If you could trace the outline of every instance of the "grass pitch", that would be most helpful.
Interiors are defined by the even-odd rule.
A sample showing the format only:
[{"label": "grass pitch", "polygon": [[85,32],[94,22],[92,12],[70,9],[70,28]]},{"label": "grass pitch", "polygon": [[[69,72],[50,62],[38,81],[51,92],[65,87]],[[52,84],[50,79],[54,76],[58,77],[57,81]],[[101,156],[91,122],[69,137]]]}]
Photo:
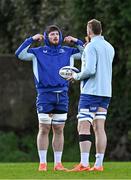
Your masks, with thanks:
[{"label": "grass pitch", "polygon": [[[108,163],[104,163],[104,168],[105,168],[103,172],[69,172],[57,171],[53,171],[53,163],[48,163],[48,171],[46,172],[38,172],[38,163],[0,163],[0,179],[47,179],[62,179],[80,179],[78,180],[85,179],[131,179],[131,162],[110,162]],[[75,163],[63,163],[65,167],[71,169]]]}]

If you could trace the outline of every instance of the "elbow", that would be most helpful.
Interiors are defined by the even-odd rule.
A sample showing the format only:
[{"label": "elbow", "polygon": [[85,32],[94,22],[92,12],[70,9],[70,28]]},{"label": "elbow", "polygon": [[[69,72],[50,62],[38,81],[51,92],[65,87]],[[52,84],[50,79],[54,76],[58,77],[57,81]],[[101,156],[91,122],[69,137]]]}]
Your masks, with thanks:
[{"label": "elbow", "polygon": [[90,72],[90,76],[94,76],[95,75],[95,71],[91,71],[93,72]]},{"label": "elbow", "polygon": [[95,75],[96,71],[94,70],[88,70],[88,74],[90,77]]},{"label": "elbow", "polygon": [[96,66],[90,66],[90,68],[88,68],[88,73],[89,71],[90,76],[94,76],[96,73]]}]

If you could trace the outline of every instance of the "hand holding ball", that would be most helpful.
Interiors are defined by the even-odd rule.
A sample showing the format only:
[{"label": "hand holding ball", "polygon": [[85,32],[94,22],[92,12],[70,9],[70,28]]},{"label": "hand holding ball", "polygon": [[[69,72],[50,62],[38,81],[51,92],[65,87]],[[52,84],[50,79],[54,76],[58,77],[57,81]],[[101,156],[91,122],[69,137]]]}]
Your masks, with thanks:
[{"label": "hand holding ball", "polygon": [[79,71],[77,68],[69,66],[66,66],[62,67],[59,71],[59,75],[63,78],[67,80],[68,78],[72,77],[73,73],[78,73]]}]

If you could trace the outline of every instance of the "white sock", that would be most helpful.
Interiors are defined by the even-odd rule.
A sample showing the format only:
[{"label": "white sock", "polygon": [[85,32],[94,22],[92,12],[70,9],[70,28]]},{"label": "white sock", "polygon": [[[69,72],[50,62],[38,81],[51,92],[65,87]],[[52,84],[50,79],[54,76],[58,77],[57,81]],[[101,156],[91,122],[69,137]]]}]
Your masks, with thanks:
[{"label": "white sock", "polygon": [[54,163],[57,164],[57,163],[61,163],[62,153],[62,151],[55,151],[54,154]]},{"label": "white sock", "polygon": [[81,162],[80,163],[85,167],[87,167],[89,164],[89,153],[84,152],[82,153],[81,154]]},{"label": "white sock", "polygon": [[40,161],[40,163],[47,163],[47,159],[46,161],[47,157],[47,150],[38,150],[39,157]]},{"label": "white sock", "polygon": [[98,153],[94,156],[96,157],[95,166],[98,167],[103,165],[104,154],[102,153]]}]

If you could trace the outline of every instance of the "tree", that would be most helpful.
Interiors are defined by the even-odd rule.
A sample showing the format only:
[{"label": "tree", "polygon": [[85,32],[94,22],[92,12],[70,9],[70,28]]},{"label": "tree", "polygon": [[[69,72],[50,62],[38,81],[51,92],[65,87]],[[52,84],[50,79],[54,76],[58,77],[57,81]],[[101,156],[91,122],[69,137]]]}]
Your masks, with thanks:
[{"label": "tree", "polygon": [[14,52],[22,41],[28,37],[33,35],[37,33],[43,33],[45,29],[46,26],[52,24],[56,24],[60,26],[64,32],[68,30],[68,14],[66,10],[67,2],[66,0],[55,0],[57,1],[52,0],[48,1],[49,0],[27,0],[29,1],[23,0],[3,0],[1,1],[0,2],[0,12],[1,20],[0,18],[1,27],[0,31],[1,35],[0,40],[0,52],[3,53],[14,53]]},{"label": "tree", "polygon": [[[115,145],[120,142],[118,141],[124,134],[129,144],[128,138],[129,139],[131,132],[131,125],[130,121],[131,115],[131,87],[129,81],[129,76],[131,73],[131,50],[130,52],[131,46],[131,34],[128,32],[131,27],[131,1],[129,0],[124,1],[120,0],[98,0],[88,1],[84,0],[78,1],[80,0],[73,0],[72,3],[72,14],[74,14],[72,21],[74,25],[77,35],[83,36],[85,34],[87,21],[93,18],[99,19],[102,23],[103,27],[103,33],[106,39],[112,43],[115,48],[116,53],[114,61],[113,72],[113,97],[111,105],[109,111],[109,120],[107,121],[108,127],[107,125],[107,130],[109,133],[109,140],[110,144],[109,150],[112,150],[113,150]],[[126,150],[130,150],[127,147]],[[129,154],[126,151],[125,154]],[[122,159],[125,157],[119,157]],[[110,153],[108,150],[108,155]],[[115,131],[115,136],[114,134]]]}]

